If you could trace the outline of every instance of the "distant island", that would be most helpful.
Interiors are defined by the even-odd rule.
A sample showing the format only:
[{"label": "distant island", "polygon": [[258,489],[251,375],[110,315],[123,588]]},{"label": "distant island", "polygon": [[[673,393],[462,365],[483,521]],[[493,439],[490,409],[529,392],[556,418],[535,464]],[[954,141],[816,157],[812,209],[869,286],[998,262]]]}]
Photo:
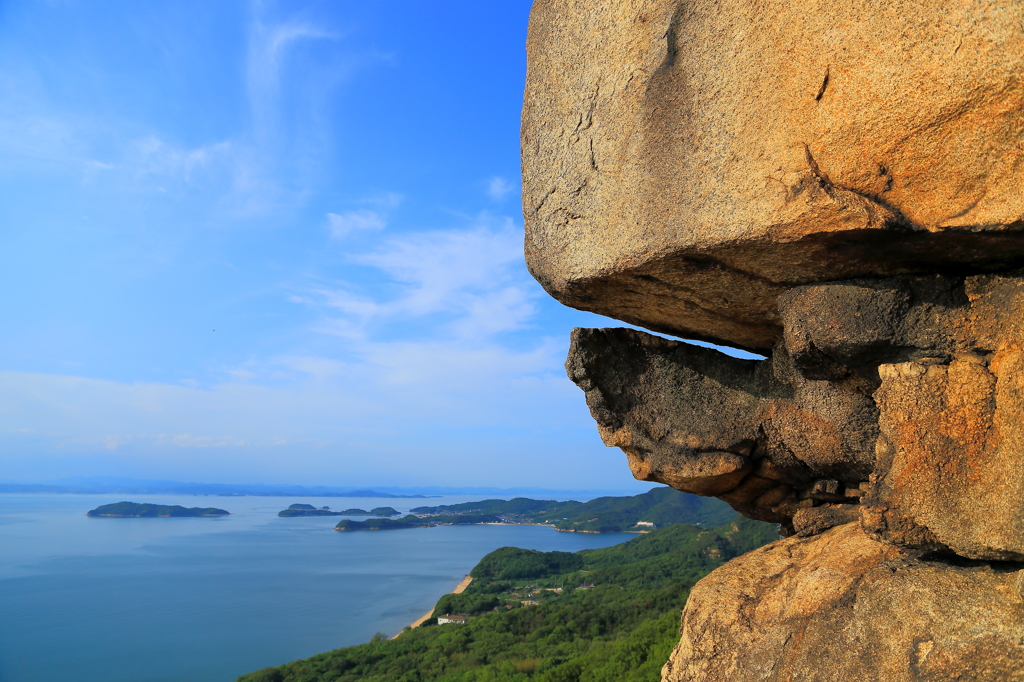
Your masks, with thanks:
[{"label": "distant island", "polygon": [[89,517],[145,518],[186,517],[216,517],[230,515],[228,511],[217,508],[188,508],[178,505],[161,505],[145,503],[136,503],[126,501],[100,506],[86,513]]},{"label": "distant island", "polygon": [[321,516],[379,516],[386,517],[399,516],[400,512],[390,507],[378,507],[368,511],[356,508],[348,509],[341,511],[332,511],[326,506],[317,508],[312,505],[299,503],[290,505],[288,509],[283,510],[278,513],[278,517]]},{"label": "distant island", "polygon": [[680,492],[668,487],[658,487],[640,495],[625,497],[600,497],[585,503],[576,501],[533,500],[528,498],[515,498],[511,500],[492,499],[451,505],[413,507],[410,514],[400,519],[370,519],[366,521],[341,520],[334,529],[341,531],[400,529],[435,526],[491,523],[549,525],[560,531],[591,533],[630,532],[646,533],[658,528],[680,523],[713,527],[733,520],[737,514],[727,504],[715,498],[704,498]]}]

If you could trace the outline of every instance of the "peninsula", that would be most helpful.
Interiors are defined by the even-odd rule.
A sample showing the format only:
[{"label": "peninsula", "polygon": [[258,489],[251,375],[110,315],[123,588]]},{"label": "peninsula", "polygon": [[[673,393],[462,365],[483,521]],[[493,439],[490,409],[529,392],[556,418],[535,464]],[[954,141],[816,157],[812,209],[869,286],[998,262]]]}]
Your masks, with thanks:
[{"label": "peninsula", "polygon": [[179,505],[161,505],[144,503],[124,502],[102,505],[88,512],[86,516],[95,517],[140,518],[194,517],[216,517],[230,515],[228,511],[217,508],[186,508]]},{"label": "peninsula", "polygon": [[731,522],[713,529],[677,523],[611,547],[574,552],[542,552],[505,546],[485,556],[452,593],[441,596],[433,609],[389,641],[381,635],[367,644],[346,647],[241,676],[237,682],[390,682],[407,678],[432,682],[440,680],[503,680],[509,682],[565,682],[583,680],[658,681],[660,666],[679,637],[678,613],[697,580],[729,560],[777,538],[777,526],[735,517]]},{"label": "peninsula", "polygon": [[646,532],[672,524],[683,523],[713,527],[729,522],[737,515],[727,504],[719,500],[688,495],[668,487],[656,487],[645,493],[634,496],[597,498],[588,502],[541,500],[518,498],[510,500],[493,499],[450,505],[417,507],[400,519],[370,519],[366,521],[342,520],[335,526],[338,531],[369,530],[388,530],[445,525],[458,525],[490,523],[548,525],[559,531],[593,533],[626,532]]}]

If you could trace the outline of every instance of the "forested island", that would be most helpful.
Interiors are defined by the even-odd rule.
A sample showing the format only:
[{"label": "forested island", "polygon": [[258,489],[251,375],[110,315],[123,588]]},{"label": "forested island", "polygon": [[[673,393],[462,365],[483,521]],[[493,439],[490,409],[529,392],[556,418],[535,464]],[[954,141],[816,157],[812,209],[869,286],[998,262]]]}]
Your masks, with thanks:
[{"label": "forested island", "polygon": [[[711,530],[684,524],[662,528],[613,547],[575,552],[543,552],[506,547],[486,555],[472,571],[473,581],[463,593],[445,595],[436,605],[432,619],[390,641],[379,633],[370,643],[341,649],[238,677],[238,682],[351,682],[438,681],[565,682],[612,680],[619,682],[646,682],[659,679],[659,671],[678,639],[679,613],[696,581],[728,560],[778,538],[776,525],[739,518]],[[465,624],[437,624],[437,615],[456,614],[472,616]]]},{"label": "forested island", "polygon": [[163,505],[144,503],[137,503],[124,501],[100,506],[88,512],[87,517],[143,518],[188,517],[214,517],[230,515],[228,511],[217,508],[188,508],[178,505]]},{"label": "forested island", "polygon": [[399,516],[400,512],[390,507],[378,507],[368,511],[356,508],[347,509],[342,511],[331,511],[329,507],[316,508],[312,505],[299,503],[290,505],[288,509],[283,510],[278,513],[278,517],[319,516],[379,516],[386,517]]},{"label": "forested island", "polygon": [[635,531],[646,532],[672,524],[685,523],[710,527],[726,523],[737,515],[726,503],[714,498],[704,498],[680,492],[668,487],[658,487],[640,495],[619,497],[600,497],[588,502],[543,500],[516,498],[509,500],[494,499],[450,505],[416,507],[402,519],[372,519],[362,522],[344,519],[335,528],[341,531],[398,529],[444,525],[491,523],[532,524],[550,525],[560,531],[598,533]]}]

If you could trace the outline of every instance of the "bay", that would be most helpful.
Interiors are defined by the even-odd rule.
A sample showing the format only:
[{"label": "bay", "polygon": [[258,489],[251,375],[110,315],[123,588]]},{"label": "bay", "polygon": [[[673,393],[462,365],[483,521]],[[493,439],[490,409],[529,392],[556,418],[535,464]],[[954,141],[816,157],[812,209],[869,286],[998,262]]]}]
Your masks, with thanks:
[{"label": "bay", "polygon": [[[279,518],[275,514],[295,501],[340,509],[391,506],[404,513],[414,506],[458,503],[478,498],[451,496],[433,499],[220,497],[171,495],[96,495],[0,494],[0,682],[229,682],[241,674],[340,647],[366,642],[378,631],[392,636],[428,610],[487,553],[503,546],[569,551],[613,545],[636,536],[629,534],[598,535],[561,533],[547,527],[507,525],[449,526],[420,529],[343,533],[332,530],[340,517]],[[233,515],[220,518],[117,519],[85,517],[88,509],[121,500],[225,508]]]}]

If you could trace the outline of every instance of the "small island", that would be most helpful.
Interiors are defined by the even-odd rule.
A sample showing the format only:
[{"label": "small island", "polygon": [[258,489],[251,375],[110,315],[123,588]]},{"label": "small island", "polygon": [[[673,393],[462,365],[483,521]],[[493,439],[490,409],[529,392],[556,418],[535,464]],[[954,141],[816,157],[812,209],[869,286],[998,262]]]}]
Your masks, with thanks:
[{"label": "small island", "polygon": [[230,515],[228,511],[217,508],[186,508],[179,505],[163,505],[144,503],[124,502],[102,505],[88,512],[86,516],[95,517],[136,518],[202,517],[216,517]]},{"label": "small island", "polygon": [[443,525],[467,525],[487,523],[498,523],[502,520],[496,515],[465,514],[459,515],[444,515],[425,518],[410,514],[400,519],[375,518],[364,521],[342,520],[336,525],[335,530],[342,531],[367,530],[387,530],[428,527]]},{"label": "small island", "polygon": [[396,520],[384,518],[378,518],[360,522],[347,519],[341,521],[335,526],[335,530],[342,531],[365,530],[389,530],[425,527],[429,525],[413,515],[409,515],[402,519]]},{"label": "small island", "polygon": [[310,504],[291,504],[288,509],[280,511],[277,516],[282,517],[315,516],[377,516],[386,517],[399,516],[400,512],[390,507],[380,507],[367,511],[356,508],[347,509],[339,512],[331,511],[329,507],[325,506],[318,509]]}]

